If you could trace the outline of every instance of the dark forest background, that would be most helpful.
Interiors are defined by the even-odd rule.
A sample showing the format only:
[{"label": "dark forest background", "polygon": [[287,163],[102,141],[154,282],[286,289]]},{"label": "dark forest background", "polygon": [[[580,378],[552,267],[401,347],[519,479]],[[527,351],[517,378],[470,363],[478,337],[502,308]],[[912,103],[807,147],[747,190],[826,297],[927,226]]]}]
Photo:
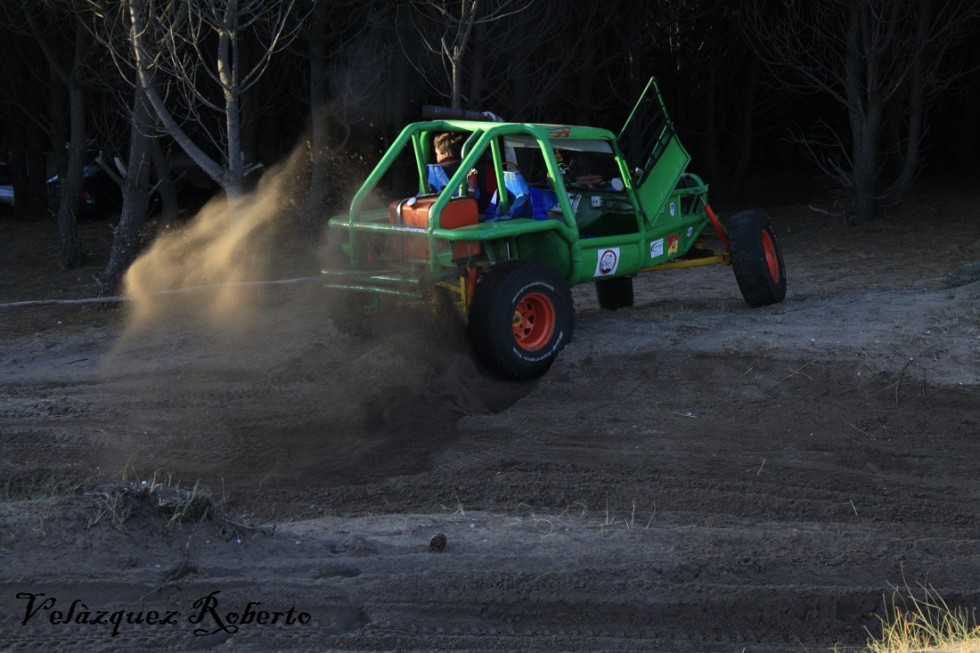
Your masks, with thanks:
[{"label": "dark forest background", "polygon": [[0,19],[0,153],[15,189],[14,219],[35,220],[55,215],[61,266],[69,270],[83,260],[76,226],[86,207],[79,199],[95,174],[113,184],[117,194],[115,241],[99,289],[112,294],[140,247],[139,233],[150,214],[186,215],[206,197],[222,193],[232,201],[246,192],[269,167],[288,159],[295,170],[293,210],[298,221],[315,228],[350,195],[350,171],[365,172],[389,140],[428,103],[492,112],[508,120],[597,125],[618,132],[646,81],[655,75],[683,142],[715,195],[736,192],[750,176],[786,171],[823,179],[838,191],[849,219],[872,220],[886,207],[900,203],[923,174],[961,183],[973,183],[980,156],[980,20],[973,2],[954,0],[743,0],[605,0],[401,0],[2,0]]}]

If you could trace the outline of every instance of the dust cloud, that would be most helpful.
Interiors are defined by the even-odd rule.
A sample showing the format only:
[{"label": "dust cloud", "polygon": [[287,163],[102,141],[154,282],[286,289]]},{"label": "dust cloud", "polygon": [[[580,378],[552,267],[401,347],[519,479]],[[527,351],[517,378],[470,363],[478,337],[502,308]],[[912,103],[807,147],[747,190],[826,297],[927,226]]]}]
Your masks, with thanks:
[{"label": "dust cloud", "polygon": [[194,315],[216,328],[235,329],[249,323],[256,308],[255,282],[266,279],[276,252],[272,246],[283,234],[282,223],[283,207],[287,198],[285,183],[290,177],[286,168],[264,176],[256,190],[238,198],[213,200],[182,228],[161,235],[131,267],[124,280],[124,292],[130,299],[129,329],[138,330],[175,316],[173,310],[192,305]]},{"label": "dust cloud", "polygon": [[[118,435],[105,460],[105,469],[157,471],[223,488],[270,489],[301,483],[320,485],[412,472],[427,464],[430,455],[455,439],[456,423],[461,415],[485,412],[517,400],[523,387],[484,377],[469,353],[459,328],[451,338],[411,312],[393,308],[380,315],[377,337],[367,339],[339,332],[333,321],[342,305],[317,282],[325,246],[299,229],[290,195],[299,176],[290,161],[281,167],[268,171],[255,190],[231,205],[216,200],[180,230],[161,235],[132,267],[124,282],[129,301],[126,327],[99,372],[107,386],[115,388]],[[386,454],[394,442],[418,442],[417,456]],[[302,279],[302,283],[267,284],[268,279]]]}]

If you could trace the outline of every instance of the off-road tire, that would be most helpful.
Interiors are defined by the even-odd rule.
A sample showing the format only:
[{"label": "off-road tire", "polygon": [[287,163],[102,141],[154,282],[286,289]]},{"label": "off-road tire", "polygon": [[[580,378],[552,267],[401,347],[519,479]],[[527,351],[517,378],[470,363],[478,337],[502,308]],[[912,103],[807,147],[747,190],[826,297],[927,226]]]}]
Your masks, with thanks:
[{"label": "off-road tire", "polygon": [[630,308],[634,305],[633,277],[619,277],[615,278],[599,280],[594,283],[598,304],[602,309],[613,311],[623,308]]},{"label": "off-road tire", "polygon": [[777,237],[767,214],[757,208],[732,215],[728,228],[729,244],[733,270],[742,296],[750,306],[757,307],[780,302],[784,299],[786,292],[786,278],[784,261]]},{"label": "off-road tire", "polygon": [[509,261],[497,266],[481,279],[476,287],[469,313],[468,334],[475,356],[491,371],[504,377],[520,380],[536,378],[548,370],[561,350],[571,340],[574,323],[574,305],[568,285],[562,277],[550,267],[531,262]]}]

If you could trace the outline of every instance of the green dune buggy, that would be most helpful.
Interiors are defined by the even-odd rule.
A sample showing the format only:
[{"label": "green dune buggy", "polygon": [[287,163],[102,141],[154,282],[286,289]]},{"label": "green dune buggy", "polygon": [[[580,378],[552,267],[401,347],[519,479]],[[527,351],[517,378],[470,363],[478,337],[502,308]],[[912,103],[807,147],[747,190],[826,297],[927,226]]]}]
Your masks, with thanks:
[{"label": "green dune buggy", "polygon": [[[570,287],[594,282],[600,307],[613,310],[633,305],[633,277],[646,272],[715,264],[731,264],[739,289],[749,306],[762,306],[784,300],[787,276],[778,240],[767,215],[759,209],[737,213],[724,226],[708,204],[708,186],[696,175],[686,172],[690,158],[678,139],[655,81],[651,80],[619,135],[596,127],[501,122],[489,115],[468,113],[462,118],[442,117],[405,126],[354,196],[348,212],[328,221],[343,250],[345,264],[322,271],[324,286],[350,294],[353,314],[384,310],[388,299],[435,304],[449,300],[466,320],[469,340],[478,359],[494,373],[519,380],[543,375],[572,336],[575,316]],[[461,146],[456,160],[437,163],[433,140],[448,132]]]}]

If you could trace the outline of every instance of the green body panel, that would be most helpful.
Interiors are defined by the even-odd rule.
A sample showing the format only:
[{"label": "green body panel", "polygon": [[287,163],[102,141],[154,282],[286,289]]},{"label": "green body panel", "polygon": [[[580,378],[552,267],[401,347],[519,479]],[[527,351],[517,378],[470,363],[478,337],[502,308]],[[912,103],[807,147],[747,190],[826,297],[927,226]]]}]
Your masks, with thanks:
[{"label": "green body panel", "polygon": [[574,276],[569,280],[572,285],[604,278],[633,275],[643,268],[643,234],[632,234],[628,236],[608,236],[583,240],[578,243],[575,271]]},{"label": "green body panel", "polygon": [[636,195],[648,227],[656,227],[657,222],[661,221],[667,202],[668,198],[687,167],[691,158],[675,136],[667,146],[662,155],[654,166],[652,173],[648,175],[643,183],[636,191]]},{"label": "green body panel", "polygon": [[[690,159],[666,117],[659,91],[651,82],[644,97],[657,113],[651,127],[642,136],[652,143],[632,171],[615,134],[595,127],[454,120],[435,120],[410,124],[399,134],[352,199],[348,213],[330,219],[329,224],[335,234],[341,236],[350,267],[323,271],[326,285],[355,291],[413,296],[433,282],[457,280],[474,268],[479,275],[507,259],[531,260],[551,266],[572,285],[610,277],[627,276],[686,255],[709,223],[704,207],[707,202],[707,187],[698,177],[684,173]],[[548,183],[534,187],[555,193],[557,201],[544,219],[518,218],[486,222],[450,229],[441,227],[442,215],[453,196],[466,191],[467,174],[481,166],[490,170],[499,189],[505,188],[508,148],[518,147],[536,158],[538,175]],[[432,135],[448,130],[467,133],[459,166],[431,207],[427,226],[407,226],[390,223],[387,202],[402,198],[386,196],[382,182],[400,157],[407,156],[415,161],[405,170],[417,177],[417,193],[427,192],[427,163],[431,163]],[[556,152],[596,154],[614,162],[603,185],[565,184],[567,171]],[[427,240],[429,247],[412,251],[428,251],[428,259],[404,257],[406,239]],[[479,243],[478,251],[455,260],[452,243]],[[501,194],[499,214],[509,209],[507,193]],[[634,123],[644,119],[638,106],[629,120]]]},{"label": "green body panel", "polygon": [[[523,235],[516,238],[516,258],[544,263],[555,269],[564,277],[569,278],[572,268],[572,248],[553,230]],[[499,258],[503,258],[504,252],[500,252]]]}]

